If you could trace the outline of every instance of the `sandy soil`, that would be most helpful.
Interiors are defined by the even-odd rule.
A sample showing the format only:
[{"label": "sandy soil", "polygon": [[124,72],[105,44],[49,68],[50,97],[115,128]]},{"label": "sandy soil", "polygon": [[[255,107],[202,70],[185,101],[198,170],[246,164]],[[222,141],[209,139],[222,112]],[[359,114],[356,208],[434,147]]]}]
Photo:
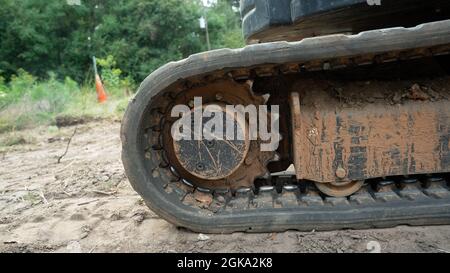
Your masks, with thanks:
[{"label": "sandy soil", "polygon": [[[0,252],[369,252],[368,247],[376,251],[378,243],[381,252],[450,252],[450,226],[414,227],[403,226],[389,229],[323,232],[297,232],[291,231],[282,233],[258,234],[235,233],[230,235],[201,235],[182,229],[177,228],[160,218],[147,208],[140,197],[130,186],[125,175],[120,159],[119,122],[101,121],[79,125],[66,154],[58,165],[58,157],[64,153],[68,140],[76,127],[68,127],[49,133],[48,128],[41,128],[20,132],[28,141],[19,145],[12,146],[0,153]],[[0,139],[8,136],[0,134]]]}]

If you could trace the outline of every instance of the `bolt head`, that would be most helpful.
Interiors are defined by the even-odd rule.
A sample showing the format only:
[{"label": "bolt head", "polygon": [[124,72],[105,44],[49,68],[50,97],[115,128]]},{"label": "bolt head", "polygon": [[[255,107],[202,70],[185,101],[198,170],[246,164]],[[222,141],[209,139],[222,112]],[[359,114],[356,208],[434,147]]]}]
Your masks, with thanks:
[{"label": "bolt head", "polygon": [[205,167],[202,163],[198,163],[196,166],[196,169],[200,171],[204,170],[205,168]]},{"label": "bolt head", "polygon": [[344,168],[340,167],[339,166],[336,170],[336,176],[341,179],[345,178],[347,174],[346,170]]}]

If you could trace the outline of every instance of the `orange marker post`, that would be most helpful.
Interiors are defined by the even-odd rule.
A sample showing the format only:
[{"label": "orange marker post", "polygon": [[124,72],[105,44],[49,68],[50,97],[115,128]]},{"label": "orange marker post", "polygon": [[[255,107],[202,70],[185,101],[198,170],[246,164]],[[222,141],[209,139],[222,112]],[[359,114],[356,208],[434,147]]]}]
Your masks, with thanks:
[{"label": "orange marker post", "polygon": [[97,96],[98,102],[101,103],[105,102],[107,99],[107,95],[104,88],[103,84],[99,75],[98,72],[96,64],[96,59],[94,55],[93,58],[93,62],[95,77],[95,81]]}]

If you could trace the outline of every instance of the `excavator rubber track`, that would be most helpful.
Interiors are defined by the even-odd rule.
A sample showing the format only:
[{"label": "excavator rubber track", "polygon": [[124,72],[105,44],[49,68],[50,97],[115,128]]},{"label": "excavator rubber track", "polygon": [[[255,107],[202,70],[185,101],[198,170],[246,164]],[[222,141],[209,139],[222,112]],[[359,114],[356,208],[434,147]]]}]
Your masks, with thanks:
[{"label": "excavator rubber track", "polygon": [[[269,177],[260,186],[218,190],[200,187],[181,176],[171,165],[164,148],[163,128],[165,123],[165,116],[178,96],[183,96],[187,90],[200,87],[207,89],[215,83],[228,82],[235,84],[246,84],[254,79],[295,77],[310,73],[325,73],[368,66],[444,56],[450,54],[450,20],[421,24],[411,28],[392,28],[368,31],[353,35],[334,35],[307,39],[297,42],[277,42],[251,45],[240,49],[220,49],[193,55],[184,60],[167,64],[147,77],[126,110],[121,129],[122,159],[127,176],[134,189],[141,195],[150,209],[174,225],[205,233],[260,232],[295,230],[330,230],[346,228],[356,229],[402,225],[429,225],[450,223],[450,199],[449,176],[447,172],[433,173],[408,176],[382,177],[377,180],[367,179],[360,190],[348,197],[328,197],[319,193],[312,181],[299,181],[293,177],[278,178],[276,183]],[[443,166],[448,168],[449,162],[442,161]]]}]

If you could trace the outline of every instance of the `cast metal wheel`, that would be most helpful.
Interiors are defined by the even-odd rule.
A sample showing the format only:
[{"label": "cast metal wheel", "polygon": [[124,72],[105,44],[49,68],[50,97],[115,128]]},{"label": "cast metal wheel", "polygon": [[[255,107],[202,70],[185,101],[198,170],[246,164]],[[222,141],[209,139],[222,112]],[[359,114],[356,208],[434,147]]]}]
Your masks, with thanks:
[{"label": "cast metal wheel", "polygon": [[[268,173],[266,165],[274,156],[275,152],[260,152],[261,140],[249,140],[249,128],[247,118],[241,118],[228,110],[227,105],[240,105],[244,106],[253,105],[258,106],[264,104],[264,97],[253,94],[249,83],[238,83],[231,80],[227,81],[218,81],[206,87],[193,87],[181,96],[177,97],[172,105],[185,105],[189,107],[192,115],[188,116],[193,129],[195,121],[194,115],[195,98],[201,98],[201,109],[206,112],[210,111],[209,115],[202,116],[202,127],[190,131],[191,139],[173,139],[171,126],[181,118],[170,116],[171,108],[165,115],[162,134],[163,138],[163,147],[169,164],[186,184],[208,190],[222,189],[254,188],[254,179],[264,176]],[[230,121],[236,134],[244,137],[231,140],[212,135],[201,135],[201,139],[195,137],[195,131],[205,132],[205,127],[216,115],[223,120],[223,125]],[[226,128],[222,128],[225,133]]]},{"label": "cast metal wheel", "polygon": [[345,197],[351,195],[359,190],[363,185],[364,181],[349,181],[351,182],[335,183],[336,182],[328,183],[315,183],[316,187],[323,193],[329,196],[338,197]]}]

